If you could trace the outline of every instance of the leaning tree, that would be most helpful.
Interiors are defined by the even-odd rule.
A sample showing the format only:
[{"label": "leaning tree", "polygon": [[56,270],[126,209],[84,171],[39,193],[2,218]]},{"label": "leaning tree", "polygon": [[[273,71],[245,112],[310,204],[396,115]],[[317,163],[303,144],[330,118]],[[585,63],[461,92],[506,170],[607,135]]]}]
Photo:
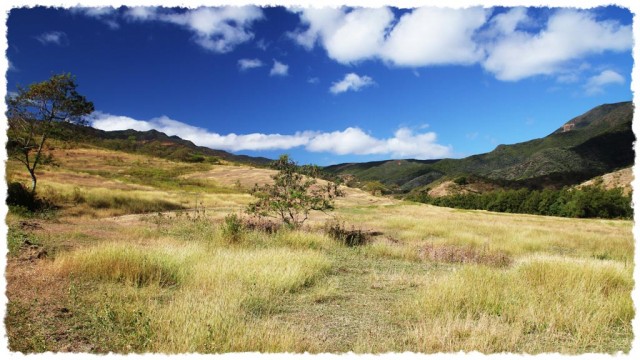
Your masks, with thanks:
[{"label": "leaning tree", "polygon": [[9,127],[8,132],[7,152],[10,157],[24,164],[32,179],[31,195],[35,194],[37,182],[35,170],[43,159],[46,141],[52,132],[61,123],[85,124],[84,116],[94,112],[93,104],[77,92],[75,78],[69,74],[61,74],[53,76],[48,80],[30,85],[26,88],[19,87],[16,95],[7,97],[8,106],[7,117]]}]

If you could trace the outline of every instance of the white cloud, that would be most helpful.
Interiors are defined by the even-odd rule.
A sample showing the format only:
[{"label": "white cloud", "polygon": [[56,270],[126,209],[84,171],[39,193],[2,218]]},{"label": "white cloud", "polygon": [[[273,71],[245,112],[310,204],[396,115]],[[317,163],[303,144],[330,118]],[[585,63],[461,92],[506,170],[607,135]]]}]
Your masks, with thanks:
[{"label": "white cloud", "polygon": [[307,150],[314,152],[330,152],[340,155],[353,154],[362,155],[379,153],[383,146],[383,141],[374,138],[358,128],[349,127],[343,131],[336,131],[328,133],[321,133],[314,137],[307,146]]},{"label": "white cloud", "polygon": [[266,150],[285,150],[298,147],[304,147],[307,151],[316,152],[325,152],[340,155],[368,155],[375,154],[406,158],[430,159],[446,157],[452,155],[452,147],[438,144],[435,132],[415,133],[407,128],[401,128],[396,131],[393,137],[385,139],[379,139],[367,134],[358,127],[349,127],[343,131],[326,132],[308,131],[297,132],[291,135],[254,133],[248,134],[232,134],[223,135],[213,132],[162,116],[147,121],[134,119],[126,116],[117,116],[96,111],[92,115],[92,127],[108,131],[132,129],[140,131],[157,130],[171,136],[175,135],[201,146],[231,151],[251,150],[255,151]]},{"label": "white cloud", "polygon": [[[631,26],[623,26],[613,21],[597,21],[592,13],[587,11],[567,10],[560,10],[550,16],[545,28],[538,34],[522,31],[516,31],[504,34],[487,46],[488,56],[483,63],[484,68],[495,75],[499,80],[508,81],[515,81],[537,75],[552,75],[565,72],[572,62],[588,55],[597,54],[607,51],[625,51],[631,48],[632,42]],[[508,26],[502,25],[503,29],[511,29],[518,25],[513,23]],[[514,21],[525,21],[527,17],[521,16]]]},{"label": "white cloud", "polygon": [[37,40],[44,45],[52,44],[61,46],[68,45],[68,38],[65,32],[58,31],[52,31],[43,33],[36,37]]},{"label": "white cloud", "polygon": [[125,12],[124,17],[131,21],[157,21],[175,24],[184,28],[193,33],[193,41],[206,50],[219,53],[226,53],[231,51],[237,46],[253,39],[254,35],[250,30],[251,25],[256,21],[265,18],[260,7],[252,6],[227,6],[225,7],[202,7],[182,12],[173,12],[161,11],[157,8],[149,7],[132,7]]},{"label": "white cloud", "polygon": [[79,13],[99,20],[106,24],[110,29],[115,30],[119,29],[120,25],[118,23],[115,19],[117,12],[114,7],[73,7],[69,9],[73,12]]},{"label": "white cloud", "polygon": [[429,7],[420,8],[402,16],[394,27],[393,24],[395,19],[392,11],[388,7],[377,8],[337,9],[329,8],[297,10],[305,30],[300,29],[288,35],[302,46],[310,50],[317,42],[325,48],[329,57],[341,63],[346,64],[376,58],[398,66],[423,66],[437,64],[461,63],[466,64],[478,61],[482,55],[480,48],[471,40],[476,29],[483,25],[486,20],[486,11],[480,8],[474,8],[458,10]]},{"label": "white cloud", "polygon": [[384,45],[379,51],[380,57],[396,66],[412,67],[434,65],[457,64],[474,64],[483,58],[483,52],[480,46],[473,41],[473,36],[476,30],[486,22],[487,12],[481,8],[455,9],[424,7],[402,16],[389,35]]},{"label": "white cloud", "polygon": [[519,26],[529,24],[532,22],[527,13],[527,9],[522,7],[516,7],[504,13],[498,14],[493,17],[490,22],[491,26],[487,35],[495,36],[500,35],[513,33]]},{"label": "white cloud", "polygon": [[585,85],[585,90],[588,95],[595,95],[603,92],[606,85],[615,84],[624,84],[625,80],[623,76],[616,72],[611,70],[604,70],[599,74],[588,79],[587,83]]},{"label": "white cloud", "polygon": [[231,151],[252,150],[271,150],[280,149],[284,150],[308,144],[311,133],[297,133],[293,135],[265,134],[256,133],[241,135],[233,134],[221,135],[202,128],[192,126],[163,116],[146,121],[123,116],[119,116],[98,112],[93,113],[92,127],[107,131],[131,129],[141,131],[156,130],[171,136],[175,135],[201,146]]},{"label": "white cloud", "polygon": [[288,75],[288,72],[289,66],[280,62],[276,60],[274,60],[274,64],[271,69],[270,72],[270,76],[284,76]]},{"label": "white cloud", "polygon": [[349,127],[345,130],[319,134],[314,137],[307,146],[307,150],[314,152],[329,152],[340,155],[354,154],[359,155],[388,154],[393,157],[427,159],[442,158],[452,155],[452,148],[449,146],[444,146],[436,143],[437,135],[433,132],[420,133],[416,134],[409,128],[401,128],[397,130],[392,138],[382,139],[374,138],[358,128]]},{"label": "white cloud", "polygon": [[157,8],[153,7],[147,7],[140,6],[136,7],[132,7],[126,10],[124,14],[125,18],[132,21],[148,21],[157,20],[158,16]]},{"label": "white cloud", "polygon": [[289,35],[304,48],[311,49],[318,40],[326,50],[330,58],[342,63],[351,63],[375,57],[383,43],[386,29],[393,19],[393,14],[389,8],[360,8],[352,10],[326,8],[320,9],[308,8],[300,11],[301,22],[308,27],[305,31],[299,30]]},{"label": "white cloud", "polygon": [[158,20],[175,24],[183,27],[189,30],[194,34],[193,41],[205,49],[215,52],[224,53],[231,51],[238,45],[252,39],[254,35],[249,29],[252,23],[263,18],[264,16],[260,8],[253,6],[236,7],[232,6],[218,8],[202,7],[181,13],[160,14],[154,18]]},{"label": "white cloud", "polygon": [[355,91],[359,91],[361,88],[374,85],[375,83],[371,77],[367,76],[360,76],[355,73],[350,73],[345,75],[345,76],[341,81],[333,83],[329,91],[334,94],[339,94],[351,90]]},{"label": "white cloud", "polygon": [[261,60],[257,59],[241,59],[237,62],[239,67],[242,71],[263,66],[264,65]]},{"label": "white cloud", "polygon": [[480,64],[499,80],[514,81],[538,75],[564,76],[560,81],[571,80],[568,74],[587,56],[610,51],[628,51],[632,45],[631,27],[612,20],[598,20],[591,10],[556,9],[544,23],[528,14],[526,8],[517,7],[491,17],[491,10],[475,7],[463,9],[453,9],[430,7],[417,8],[396,19],[392,11],[385,7],[376,9],[354,8],[309,8],[292,10],[299,15],[301,26],[295,31],[288,34],[296,43],[309,50],[317,45],[325,49],[330,58],[342,64],[351,64],[361,61],[377,59],[394,66],[413,68],[438,65],[467,65]]}]

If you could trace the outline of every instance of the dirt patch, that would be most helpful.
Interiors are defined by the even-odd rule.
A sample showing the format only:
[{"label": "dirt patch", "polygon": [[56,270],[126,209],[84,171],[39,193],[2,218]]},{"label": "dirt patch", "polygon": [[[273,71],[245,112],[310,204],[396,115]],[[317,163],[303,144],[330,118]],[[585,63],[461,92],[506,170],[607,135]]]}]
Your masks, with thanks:
[{"label": "dirt patch", "polygon": [[594,186],[594,185],[603,187],[605,189],[622,188],[625,195],[628,195],[632,190],[631,184],[634,178],[633,173],[632,167],[629,167],[591,179],[577,186],[578,188],[586,186]]},{"label": "dirt patch", "polygon": [[7,286],[6,293],[8,300],[5,324],[9,341],[9,349],[13,351],[27,352],[52,351],[84,351],[88,345],[74,338],[74,328],[58,320],[63,319],[71,320],[73,313],[66,304],[69,285],[68,280],[56,276],[50,269],[48,261],[40,259],[36,261],[23,261],[19,259],[8,259],[6,271]]},{"label": "dirt patch", "polygon": [[461,185],[457,184],[453,181],[444,181],[436,186],[428,192],[429,196],[436,197],[441,197],[458,194],[483,193],[495,190],[499,188],[498,186],[493,184],[481,182],[470,183],[465,185]]}]

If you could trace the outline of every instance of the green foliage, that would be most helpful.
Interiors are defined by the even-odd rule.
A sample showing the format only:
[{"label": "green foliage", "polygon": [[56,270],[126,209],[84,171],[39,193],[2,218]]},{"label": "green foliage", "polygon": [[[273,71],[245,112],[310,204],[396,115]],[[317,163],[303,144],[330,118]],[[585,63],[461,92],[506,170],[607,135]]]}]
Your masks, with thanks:
[{"label": "green foliage", "polygon": [[599,106],[576,118],[581,125],[568,132],[557,131],[545,137],[511,145],[500,145],[490,152],[459,159],[425,160],[392,160],[332,165],[324,169],[338,175],[354,177],[358,182],[379,181],[389,187],[398,186],[400,192],[405,192],[428,185],[443,177],[454,179],[459,185],[463,185],[465,177],[471,183],[471,176],[481,176],[499,184],[511,183],[519,187],[542,188],[549,186],[560,187],[566,185],[573,185],[595,176],[621,168],[633,165],[634,158],[633,143],[635,139],[631,126],[633,117],[633,105],[630,101]]},{"label": "green foliage", "polygon": [[389,192],[389,188],[379,181],[375,180],[377,181],[369,181],[364,184],[363,189],[371,194],[376,196],[380,196]]},{"label": "green foliage", "polygon": [[33,235],[19,229],[13,227],[9,227],[7,234],[7,245],[10,256],[16,256],[20,250],[21,247],[26,244],[37,245],[41,245],[39,240]]},{"label": "green foliage", "polygon": [[32,212],[37,210],[42,207],[42,202],[20,182],[12,182],[8,184],[6,202],[8,206],[13,207],[22,207]]},{"label": "green foliage", "polygon": [[241,241],[244,234],[245,228],[242,220],[237,214],[233,213],[226,216],[225,217],[221,227],[222,237],[231,243],[237,243]]},{"label": "green foliage", "polygon": [[465,176],[461,176],[453,180],[454,183],[458,185],[467,185],[468,183],[467,177]]},{"label": "green foliage", "polygon": [[37,182],[35,171],[39,164],[48,159],[45,153],[45,144],[52,132],[56,131],[57,124],[67,122],[84,124],[83,116],[92,113],[94,109],[93,103],[88,101],[76,91],[75,79],[69,74],[53,75],[49,80],[33,84],[26,88],[19,87],[16,96],[9,97],[8,104],[7,118],[9,126],[6,148],[9,156],[25,165],[32,179],[31,193],[35,194]]},{"label": "green foliage", "polygon": [[512,190],[500,190],[479,194],[458,194],[435,198],[424,193],[413,196],[412,200],[439,206],[469,209],[478,209],[498,212],[517,213],[557,216],[577,218],[621,218],[628,219],[633,216],[633,212],[630,195],[624,195],[620,188],[606,190],[596,186],[587,186],[577,189],[571,189],[566,187],[560,190],[545,189],[541,191],[524,189]]},{"label": "green foliage", "polygon": [[259,200],[249,205],[247,209],[248,213],[263,217],[277,217],[287,225],[296,228],[301,226],[307,218],[310,210],[325,211],[333,210],[333,202],[336,197],[343,195],[337,184],[328,181],[326,186],[318,185],[316,179],[320,173],[317,166],[308,165],[299,167],[287,155],[283,155],[271,166],[279,172],[273,176],[274,184],[268,184],[261,186],[256,185],[251,193]]}]

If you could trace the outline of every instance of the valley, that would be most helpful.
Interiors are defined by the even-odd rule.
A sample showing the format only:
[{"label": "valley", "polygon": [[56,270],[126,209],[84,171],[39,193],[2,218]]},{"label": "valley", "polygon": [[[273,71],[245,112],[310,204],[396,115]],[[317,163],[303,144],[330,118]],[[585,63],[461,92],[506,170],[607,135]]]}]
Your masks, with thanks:
[{"label": "valley", "polygon": [[[633,338],[631,324],[634,313],[631,298],[634,245],[631,220],[574,219],[441,208],[372,194],[359,189],[343,187],[346,195],[337,199],[334,212],[313,212],[302,228],[268,233],[256,228],[242,230],[239,240],[231,241],[225,234],[225,219],[231,213],[242,215],[253,197],[247,191],[255,183],[269,183],[274,170],[233,163],[190,163],[53,140],[53,162],[40,169],[38,194],[56,207],[35,214],[12,209],[8,215],[7,295],[9,300],[5,322],[11,351],[25,352],[162,353],[277,352],[344,352],[371,353],[411,351],[428,353],[464,351],[541,353],[628,352]],[[336,219],[347,229],[357,229],[368,235],[362,246],[347,246],[327,235],[327,224]],[[29,180],[19,163],[7,162],[8,181]]]}]

